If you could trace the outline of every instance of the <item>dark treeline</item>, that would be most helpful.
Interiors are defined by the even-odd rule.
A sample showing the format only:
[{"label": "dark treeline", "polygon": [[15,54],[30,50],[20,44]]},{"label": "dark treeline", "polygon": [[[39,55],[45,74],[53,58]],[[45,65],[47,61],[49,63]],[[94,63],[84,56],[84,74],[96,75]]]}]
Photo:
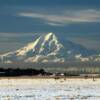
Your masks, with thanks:
[{"label": "dark treeline", "polygon": [[[57,75],[64,74],[66,76],[74,76],[78,75],[77,76],[81,74],[99,74],[100,76],[100,62],[83,62],[85,63],[80,62],[76,62],[70,63],[72,62],[60,63],[20,63],[22,62],[18,63],[17,62],[15,63],[8,64],[0,63],[0,76],[20,76],[27,75],[25,76],[40,75]],[[58,73],[60,74],[57,74]]]},{"label": "dark treeline", "polygon": [[80,67],[69,67],[63,70],[65,71],[62,72],[58,71],[54,72],[50,71],[46,71],[42,68],[43,69],[36,69],[28,68],[24,69],[16,68],[15,69],[9,68],[3,69],[5,68],[0,68],[0,74],[1,78],[3,76],[7,77],[6,76],[8,77],[11,76],[38,76],[36,75],[43,76],[47,76],[51,75],[56,76],[63,76],[61,75],[66,76],[80,76],[82,74],[86,74],[84,75],[89,74],[96,74],[100,75],[100,67],[84,67],[86,68],[82,67],[84,68]]},{"label": "dark treeline", "polygon": [[49,75],[53,73],[45,72],[45,70],[43,69],[37,69],[39,70],[35,69],[22,69],[16,68],[18,69],[12,69],[10,68],[6,69],[0,68],[0,76],[25,76],[26,74],[26,76],[39,75]]}]

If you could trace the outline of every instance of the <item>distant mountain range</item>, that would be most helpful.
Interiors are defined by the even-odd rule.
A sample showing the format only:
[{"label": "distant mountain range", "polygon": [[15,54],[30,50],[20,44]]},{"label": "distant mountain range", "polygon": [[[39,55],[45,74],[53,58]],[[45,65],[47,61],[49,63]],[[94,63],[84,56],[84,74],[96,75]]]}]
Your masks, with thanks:
[{"label": "distant mountain range", "polygon": [[47,33],[49,34],[43,34],[43,35],[38,37],[37,39],[32,42],[28,44],[20,49],[13,52],[10,52],[0,55],[0,62],[2,63],[6,63],[23,62],[29,62],[27,63],[32,62],[30,63],[39,62],[44,62],[42,63],[51,62],[58,62],[75,61],[85,62],[90,61],[100,61],[100,54],[93,50],[90,50],[79,44],[74,43],[70,41],[60,37],[58,38],[55,34],[51,33]]}]

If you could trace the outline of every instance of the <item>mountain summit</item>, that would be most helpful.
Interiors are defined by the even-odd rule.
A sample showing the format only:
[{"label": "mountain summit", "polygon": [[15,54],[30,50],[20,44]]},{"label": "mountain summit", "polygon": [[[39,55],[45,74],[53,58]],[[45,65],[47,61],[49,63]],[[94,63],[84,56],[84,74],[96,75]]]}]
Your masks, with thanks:
[{"label": "mountain summit", "polygon": [[93,58],[95,55],[95,51],[91,50],[89,50],[86,48],[78,44],[77,44],[65,39],[59,39],[56,35],[52,33],[48,33],[38,37],[36,40],[28,44],[22,48],[13,52],[5,53],[7,54],[0,55],[1,61],[1,62],[5,63],[22,62],[57,62],[74,61],[88,61],[95,58]]}]

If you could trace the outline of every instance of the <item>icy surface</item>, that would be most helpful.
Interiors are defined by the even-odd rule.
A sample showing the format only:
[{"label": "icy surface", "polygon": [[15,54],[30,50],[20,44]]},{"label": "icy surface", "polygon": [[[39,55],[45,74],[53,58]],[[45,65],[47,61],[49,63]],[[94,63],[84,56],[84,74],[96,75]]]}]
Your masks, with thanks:
[{"label": "icy surface", "polygon": [[23,78],[13,78],[7,79],[8,78],[4,79],[0,79],[0,100],[100,100],[100,79],[95,79],[95,81],[94,81],[91,79],[61,79],[57,80],[53,79],[41,79]]}]

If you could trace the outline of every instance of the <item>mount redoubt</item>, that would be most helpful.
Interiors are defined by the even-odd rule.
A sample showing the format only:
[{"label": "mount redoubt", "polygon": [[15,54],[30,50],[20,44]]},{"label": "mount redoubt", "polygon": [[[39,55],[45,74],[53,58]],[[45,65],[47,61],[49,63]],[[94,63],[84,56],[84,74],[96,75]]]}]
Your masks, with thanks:
[{"label": "mount redoubt", "polygon": [[0,62],[5,63],[23,62],[29,62],[27,63],[32,62],[30,63],[35,62],[44,62],[42,63],[51,62],[59,62],[74,61],[78,61],[82,62],[89,61],[100,61],[100,55],[95,52],[94,50],[90,50],[86,48],[85,47],[78,44],[72,42],[68,40],[63,39],[59,39],[56,35],[52,33],[47,33],[49,34],[44,34],[40,36],[32,42],[28,44],[20,49],[13,52],[10,52],[0,55]]}]

